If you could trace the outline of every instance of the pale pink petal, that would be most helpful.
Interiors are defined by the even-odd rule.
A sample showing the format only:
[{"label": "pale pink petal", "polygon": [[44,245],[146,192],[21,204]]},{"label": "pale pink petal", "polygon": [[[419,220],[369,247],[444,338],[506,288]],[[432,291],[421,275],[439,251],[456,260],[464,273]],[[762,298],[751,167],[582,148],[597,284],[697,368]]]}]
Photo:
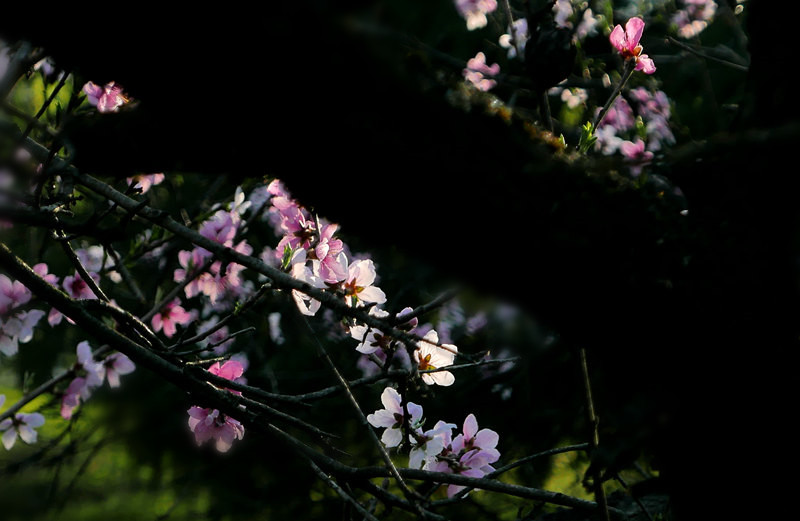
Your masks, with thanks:
[{"label": "pale pink petal", "polygon": [[2,442],[6,450],[10,450],[14,446],[17,436],[17,431],[12,427],[5,431],[2,437]]},{"label": "pale pink petal", "polygon": [[381,440],[386,447],[395,447],[399,445],[402,440],[402,434],[400,429],[392,428],[387,428],[382,435]]},{"label": "pale pink petal", "polygon": [[389,428],[393,426],[397,423],[395,416],[392,412],[382,409],[368,415],[367,418],[368,423],[373,426],[377,428]]},{"label": "pale pink petal", "polygon": [[499,435],[495,431],[488,429],[483,429],[475,435],[474,445],[484,450],[494,449],[496,447],[499,440]]},{"label": "pale pink petal", "polygon": [[28,425],[20,425],[18,428],[19,437],[27,444],[32,444],[36,442],[38,437],[37,432]]},{"label": "pale pink petal", "polygon": [[403,413],[401,405],[402,399],[399,393],[393,387],[386,387],[381,395],[381,401],[387,411],[394,413],[401,414]]},{"label": "pale pink petal", "polygon": [[656,71],[656,67],[652,59],[646,54],[642,54],[638,57],[635,70],[639,70],[646,74],[652,74]]},{"label": "pale pink petal", "polygon": [[469,414],[466,418],[463,425],[463,430],[464,436],[468,439],[473,439],[478,432],[478,423],[476,418],[473,414]]}]

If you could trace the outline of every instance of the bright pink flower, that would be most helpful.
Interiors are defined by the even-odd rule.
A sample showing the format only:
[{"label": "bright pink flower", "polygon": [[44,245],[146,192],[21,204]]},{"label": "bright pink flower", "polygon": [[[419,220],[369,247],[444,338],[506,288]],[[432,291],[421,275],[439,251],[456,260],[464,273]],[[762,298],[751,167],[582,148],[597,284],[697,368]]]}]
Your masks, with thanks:
[{"label": "bright pink flower", "polygon": [[235,381],[241,377],[244,372],[244,368],[243,364],[235,360],[229,360],[220,365],[219,361],[208,368],[208,372],[231,381]]},{"label": "bright pink flower", "polygon": [[13,281],[5,275],[0,274],[0,316],[6,314],[12,309],[22,305],[30,301],[32,294],[20,281]]},{"label": "bright pink flower", "polygon": [[[178,253],[178,260],[181,268],[175,270],[173,276],[174,282],[182,282],[193,275],[196,270],[205,263],[206,259],[210,256],[210,252],[201,248],[196,248],[190,251],[183,250]],[[191,298],[201,293],[203,288],[200,277],[196,277],[184,287],[184,291],[187,298]]]},{"label": "bright pink flower", "polygon": [[475,57],[470,59],[467,63],[467,67],[463,71],[463,75],[465,79],[474,85],[477,89],[485,92],[496,86],[497,82],[493,79],[487,79],[486,76],[495,76],[499,74],[500,70],[500,66],[496,63],[490,66],[487,65],[485,56],[483,52],[478,52]]},{"label": "bright pink flower", "polygon": [[625,60],[631,59],[635,60],[635,70],[650,74],[654,73],[656,68],[652,60],[646,54],[642,54],[643,48],[639,43],[642,35],[645,22],[640,18],[634,17],[629,19],[624,30],[620,24],[616,25],[609,37],[611,43]]},{"label": "bright pink flower", "polygon": [[229,212],[225,210],[218,210],[212,217],[202,223],[199,233],[208,239],[231,248],[237,230],[239,219],[238,214],[234,216]]},{"label": "bright pink flower", "polygon": [[161,331],[163,328],[164,334],[168,337],[172,337],[177,331],[176,326],[179,324],[184,325],[190,322],[194,319],[194,314],[185,310],[181,307],[179,299],[175,299],[169,303],[158,313],[154,315],[151,322],[154,332]]},{"label": "bright pink flower", "polygon": [[0,423],[0,431],[5,431],[2,437],[2,442],[5,448],[9,451],[13,446],[18,436],[27,444],[32,444],[36,442],[38,437],[37,433],[34,429],[40,427],[45,423],[45,419],[43,415],[39,413],[16,413],[12,418],[7,418]]},{"label": "bright pink flower", "polygon": [[483,452],[488,464],[496,462],[499,458],[501,454],[495,449],[499,440],[499,436],[495,431],[488,429],[479,429],[477,420],[474,414],[469,414],[465,420],[463,426],[463,431],[453,439],[451,447],[454,452],[458,453],[462,451],[468,452],[474,450],[479,450]]},{"label": "bright pink flower", "polygon": [[239,422],[215,409],[202,408],[197,406],[193,406],[187,411],[189,415],[188,424],[193,433],[198,446],[209,440],[214,439],[216,448],[219,452],[225,452],[229,450],[232,444],[235,439],[242,439],[245,431],[244,426]]},{"label": "bright pink flower", "polygon": [[87,101],[93,106],[97,107],[98,112],[105,113],[117,111],[119,107],[128,102],[129,98],[125,96],[121,88],[112,81],[102,87],[91,82],[87,82],[83,87],[83,91],[87,96]]},{"label": "bright pink flower", "polygon": [[316,231],[316,227],[315,223],[297,203],[282,197],[274,197],[272,201],[273,207],[277,209],[280,217],[280,228],[283,232],[283,236],[276,248],[275,253],[277,258],[281,259],[287,246],[293,251],[299,248],[308,249]]}]

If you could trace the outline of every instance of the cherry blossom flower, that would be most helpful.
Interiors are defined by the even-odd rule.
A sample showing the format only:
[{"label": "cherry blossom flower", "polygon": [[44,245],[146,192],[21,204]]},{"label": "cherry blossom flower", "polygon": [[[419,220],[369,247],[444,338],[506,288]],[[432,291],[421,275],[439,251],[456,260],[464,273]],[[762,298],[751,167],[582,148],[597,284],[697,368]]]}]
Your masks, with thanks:
[{"label": "cherry blossom flower", "polygon": [[129,184],[134,183],[136,188],[137,186],[142,194],[143,194],[149,191],[151,187],[162,183],[165,178],[164,173],[155,173],[151,174],[140,174],[126,179]]},{"label": "cherry blossom flower", "polygon": [[102,87],[90,81],[85,84],[82,90],[87,96],[87,101],[101,113],[115,112],[125,103],[129,102],[129,98],[125,96],[121,87],[117,85],[112,81]]},{"label": "cherry blossom flower", "polygon": [[[236,381],[243,375],[245,368],[241,362],[234,360],[229,360],[221,364],[217,362],[208,368],[208,372],[231,381]],[[236,391],[230,391],[238,394],[242,394]]]},{"label": "cherry blossom flower", "polygon": [[487,460],[487,464],[496,462],[499,459],[500,455],[496,448],[499,440],[499,435],[495,431],[488,429],[479,429],[478,423],[474,414],[470,413],[464,421],[462,432],[455,437],[452,442],[451,447],[454,452],[478,450],[484,452]]},{"label": "cherry blossom flower", "polygon": [[377,277],[373,261],[370,259],[363,259],[350,264],[347,271],[347,280],[344,282],[343,287],[348,305],[354,305],[359,306],[365,303],[371,303],[382,304],[386,302],[386,295],[381,289],[373,285]]},{"label": "cherry blossom flower", "polygon": [[339,239],[333,238],[333,234],[337,231],[338,225],[334,224],[329,224],[322,226],[320,233],[319,240],[315,246],[310,252],[314,254],[312,258],[315,262],[315,271],[326,283],[335,284],[345,279],[347,275],[347,267],[345,257],[342,257],[343,247],[343,242]]},{"label": "cherry blossom flower", "polygon": [[488,20],[486,15],[496,10],[497,6],[496,0],[455,0],[455,6],[460,15],[466,20],[467,30],[473,30],[487,26]]},{"label": "cherry blossom flower", "polygon": [[198,233],[210,240],[223,245],[227,247],[231,247],[237,230],[239,219],[238,215],[234,216],[231,212],[224,210],[217,210],[211,217],[202,223]]},{"label": "cherry blossom flower", "polygon": [[435,457],[440,454],[449,440],[451,435],[452,429],[456,428],[456,424],[446,423],[440,420],[436,424],[433,428],[423,432],[420,428],[414,433],[408,436],[415,445],[409,453],[409,468],[420,469],[435,462]]},{"label": "cherry blossom flower", "polygon": [[41,318],[45,315],[44,311],[34,309],[29,311],[21,312],[9,318],[4,322],[0,319],[0,351],[7,356],[13,356],[18,350],[18,343],[28,343],[33,337],[33,330]]},{"label": "cherry blossom flower", "polygon": [[635,142],[625,141],[620,145],[620,150],[625,158],[634,163],[646,163],[653,159],[653,153],[649,151],[645,150],[645,144],[643,140],[637,138]]},{"label": "cherry blossom flower", "polygon": [[[530,37],[528,29],[527,19],[521,18],[514,21],[513,26],[513,30],[509,27],[507,32],[499,37],[499,45],[504,48],[508,49],[508,58],[514,58],[520,53],[524,53],[527,42]],[[516,38],[516,48],[514,44]]]},{"label": "cherry blossom flower", "polygon": [[[328,287],[321,278],[315,275],[309,267],[305,265],[306,255],[306,251],[301,249],[296,251],[291,260],[291,274],[294,278],[304,282],[317,289],[324,289]],[[292,296],[300,312],[307,316],[314,316],[321,306],[321,302],[306,294],[297,290],[292,290]]]},{"label": "cherry blossom flower", "polygon": [[611,43],[626,61],[633,59],[635,62],[635,70],[644,72],[646,74],[653,74],[656,68],[652,59],[646,54],[642,53],[643,49],[639,42],[643,33],[643,29],[645,24],[641,18],[634,17],[629,19],[624,30],[620,24],[616,25],[609,37]]},{"label": "cherry blossom flower", "polygon": [[122,353],[117,352],[108,356],[100,362],[104,370],[109,386],[113,388],[116,388],[120,386],[120,376],[131,373],[135,370],[135,365],[127,356]]},{"label": "cherry blossom flower", "polygon": [[277,196],[272,199],[273,207],[278,210],[280,218],[280,230],[284,233],[276,248],[275,254],[278,259],[282,258],[285,250],[287,247],[294,251],[300,248],[308,249],[316,231],[316,227],[315,223],[297,203],[284,197]]},{"label": "cherry blossom flower", "polygon": [[623,141],[620,147],[620,151],[629,163],[631,163],[630,169],[633,176],[637,176],[641,173],[642,167],[653,159],[654,153],[645,149],[645,142],[637,137],[636,142],[627,141]]},{"label": "cherry blossom flower", "polygon": [[499,74],[500,70],[500,66],[496,63],[490,66],[487,65],[485,56],[483,52],[478,52],[475,57],[470,59],[467,63],[467,67],[463,71],[463,77],[479,90],[485,92],[496,86],[497,82],[493,79],[486,78],[486,76],[495,76]]},{"label": "cherry blossom flower", "polygon": [[45,263],[38,263],[32,266],[33,271],[51,285],[56,286],[58,283],[58,278],[56,275],[48,273],[48,265]]},{"label": "cherry blossom flower", "polygon": [[235,439],[243,439],[245,428],[240,422],[222,413],[216,409],[201,408],[197,406],[193,406],[187,411],[189,415],[188,424],[194,434],[196,442],[199,446],[209,440],[214,439],[216,448],[220,452],[226,452],[231,448],[232,444]]},{"label": "cherry blossom flower", "polygon": [[608,126],[612,126],[618,131],[623,132],[632,129],[635,125],[635,119],[633,111],[629,103],[622,97],[618,97],[606,113],[603,119],[598,126],[599,129]]},{"label": "cherry blossom flower", "polygon": [[[86,281],[82,279],[80,274],[76,271],[74,275],[64,277],[62,284],[63,289],[67,292],[68,295],[74,299],[96,299],[96,297]],[[88,273],[95,283],[99,282],[100,278],[98,274],[93,272]]]},{"label": "cherry blossom flower", "polygon": [[152,318],[151,323],[154,332],[158,332],[162,330],[167,337],[172,337],[177,331],[176,326],[179,324],[184,325],[190,323],[194,318],[194,313],[186,311],[180,304],[179,299],[174,299],[163,308],[160,312],[155,314]]},{"label": "cherry blossom flower", "polygon": [[[381,395],[381,399],[384,409],[377,410],[367,416],[367,421],[373,426],[377,428],[385,428],[381,440],[386,447],[397,447],[403,439],[402,428],[405,416],[401,396],[394,388],[386,387]],[[422,407],[412,402],[406,402],[406,409],[409,415],[408,424],[410,428],[415,429],[422,417],[423,413]]]},{"label": "cherry blossom flower", "polygon": [[10,450],[14,445],[18,436],[25,444],[34,444],[37,440],[38,434],[34,429],[41,427],[45,423],[45,419],[43,415],[39,413],[17,413],[13,417],[4,419],[0,424],[0,431],[5,431],[2,436],[2,442],[6,450]]},{"label": "cherry blossom flower", "polygon": [[[439,369],[453,364],[457,350],[457,346],[450,344],[443,344],[439,347],[439,340],[438,333],[434,330],[430,330],[417,344],[417,348],[413,353],[414,360],[420,371],[433,370]],[[448,371],[437,370],[433,372],[421,374],[421,378],[426,384],[431,385],[449,386],[453,384],[455,380],[454,375]]]},{"label": "cherry blossom flower", "polygon": [[[388,349],[390,344],[393,339],[378,329],[369,326],[357,324],[351,327],[349,332],[351,337],[361,343],[355,349],[362,354],[370,354],[380,349]],[[372,307],[369,312],[370,315],[380,318],[388,317],[389,313],[376,307]]]}]

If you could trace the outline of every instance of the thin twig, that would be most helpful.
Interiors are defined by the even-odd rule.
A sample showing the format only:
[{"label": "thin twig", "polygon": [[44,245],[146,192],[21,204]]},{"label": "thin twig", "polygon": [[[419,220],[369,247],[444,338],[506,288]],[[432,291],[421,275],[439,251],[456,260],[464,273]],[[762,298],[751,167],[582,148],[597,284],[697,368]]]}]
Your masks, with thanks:
[{"label": "thin twig", "polygon": [[[585,404],[587,420],[590,429],[589,438],[589,452],[590,458],[594,456],[599,445],[599,419],[596,414],[593,400],[587,360],[585,348],[581,347],[579,350],[579,357],[585,396]],[[602,469],[598,468],[594,470],[592,478],[595,497],[596,501],[605,521],[610,521],[610,515],[602,479]]]}]

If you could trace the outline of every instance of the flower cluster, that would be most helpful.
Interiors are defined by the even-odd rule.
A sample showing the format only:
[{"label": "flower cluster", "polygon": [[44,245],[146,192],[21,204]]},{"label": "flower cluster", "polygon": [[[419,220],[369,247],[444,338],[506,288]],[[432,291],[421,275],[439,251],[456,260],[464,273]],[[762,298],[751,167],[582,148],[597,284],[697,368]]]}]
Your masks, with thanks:
[{"label": "flower cluster", "polygon": [[[0,318],[0,351],[7,356],[11,356],[17,353],[19,344],[29,342],[33,337],[33,329],[45,314],[43,311],[34,309],[28,310],[19,309],[30,301],[32,294],[25,286],[18,281],[13,281],[5,275],[0,274]],[[47,272],[47,265],[42,264],[35,267],[40,271]]]},{"label": "flower cluster", "polygon": [[[189,281],[184,288],[185,297],[190,298],[200,295],[206,295],[213,307],[222,297],[229,296],[235,299],[251,289],[240,276],[245,267],[236,263],[225,264],[219,260],[211,261],[206,270],[200,270],[212,257],[212,253],[200,246],[190,250],[183,250],[178,253],[178,260],[181,267],[173,271],[173,280],[177,282]],[[243,222],[242,216],[251,206],[250,201],[246,201],[242,188],[237,188],[233,201],[227,209],[218,208],[213,215],[201,223],[199,233],[206,238],[245,255],[250,255],[253,250],[246,240],[235,242]]]},{"label": "flower cluster", "polygon": [[[197,406],[193,406],[187,411],[189,416],[188,424],[195,437],[195,441],[199,446],[210,440],[214,440],[216,449],[221,452],[227,452],[231,447],[235,439],[243,439],[245,428],[240,422],[221,412],[217,409],[205,408]],[[207,370],[212,374],[231,381],[239,380],[242,376],[244,371],[244,366],[238,361],[230,360],[222,364],[216,363]],[[236,391],[227,390],[232,393],[241,394]]]},{"label": "flower cluster", "polygon": [[[17,437],[27,444],[32,444],[36,442],[38,438],[38,434],[34,429],[41,427],[45,423],[45,419],[43,415],[39,413],[16,413],[11,417],[0,421],[0,432],[3,432],[2,437],[2,443],[6,450],[10,450],[15,444]],[[2,406],[5,400],[5,396],[0,394],[0,406]]]},{"label": "flower cluster", "polygon": [[[455,424],[438,421],[430,430],[423,430],[423,407],[412,402],[405,402],[400,394],[394,388],[386,387],[381,395],[381,401],[384,407],[367,416],[367,421],[374,427],[384,429],[381,440],[387,448],[400,447],[406,433],[409,446],[409,467],[413,468],[480,478],[493,471],[492,464],[499,460],[500,454],[496,447],[499,441],[499,434],[489,429],[479,429],[477,420],[474,414],[469,414],[463,423],[462,431],[453,438],[453,429],[458,428]],[[449,484],[447,491],[448,496],[452,497],[465,487]]]},{"label": "flower cluster", "polygon": [[488,91],[497,85],[497,82],[491,78],[498,75],[500,71],[500,66],[496,63],[490,66],[487,65],[485,56],[483,52],[478,52],[475,57],[470,59],[467,63],[467,67],[463,71],[463,75],[467,81],[480,91]]},{"label": "flower cluster", "polygon": [[713,0],[680,0],[681,8],[676,11],[672,16],[671,21],[676,27],[677,34],[681,37],[687,39],[696,37],[699,34],[706,28],[716,13],[717,3]]},{"label": "flower cluster", "polygon": [[107,378],[110,387],[115,388],[120,386],[120,376],[131,373],[135,370],[135,365],[127,356],[121,353],[114,353],[99,361],[94,360],[90,344],[86,341],[82,341],[77,346],[76,351],[77,361],[72,370],[76,376],[71,381],[62,395],[61,406],[61,416],[65,419],[70,419],[81,401],[86,401],[96,388],[100,387]]},{"label": "flower cluster", "polygon": [[493,12],[497,9],[497,4],[496,0],[455,0],[455,6],[458,12],[466,21],[467,29],[471,31],[486,26],[488,22],[487,15]]}]

